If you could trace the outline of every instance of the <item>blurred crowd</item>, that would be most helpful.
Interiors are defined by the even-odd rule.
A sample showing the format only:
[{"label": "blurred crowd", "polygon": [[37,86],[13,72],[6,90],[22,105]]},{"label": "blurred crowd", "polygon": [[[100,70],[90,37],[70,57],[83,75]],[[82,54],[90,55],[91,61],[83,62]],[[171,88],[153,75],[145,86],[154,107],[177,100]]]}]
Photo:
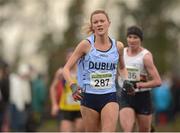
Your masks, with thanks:
[{"label": "blurred crowd", "polygon": [[42,122],[43,118],[43,112],[47,97],[47,87],[45,75],[42,74],[37,72],[33,67],[27,64],[23,64],[19,66],[16,72],[11,72],[8,65],[5,61],[1,60],[0,63],[0,123],[1,131],[6,131],[4,132],[11,131],[19,132],[24,131],[36,131]]},{"label": "blurred crowd", "polygon": [[156,88],[152,90],[152,100],[154,105],[155,115],[155,121],[156,125],[165,125],[169,123],[169,122],[173,122],[179,114],[180,110],[180,79],[179,75],[170,73],[168,73],[166,74],[161,76],[162,80],[162,84],[161,86]]},{"label": "blurred crowd", "polygon": [[[16,72],[10,72],[8,64],[4,61],[0,59],[0,130],[5,132],[12,131],[18,132],[23,131],[31,131],[36,132],[46,118],[48,117],[44,117],[50,112],[44,110],[48,109],[47,108],[47,104],[50,104],[49,100],[50,100],[48,93],[49,92],[47,83],[47,79],[45,75],[36,71],[36,69],[29,65],[23,64],[19,66]],[[152,98],[154,106],[155,114],[154,113],[155,118],[155,122],[158,126],[158,124],[167,124],[175,120],[180,111],[180,79],[179,75],[171,74],[161,75],[163,82],[161,86],[152,90]]]}]

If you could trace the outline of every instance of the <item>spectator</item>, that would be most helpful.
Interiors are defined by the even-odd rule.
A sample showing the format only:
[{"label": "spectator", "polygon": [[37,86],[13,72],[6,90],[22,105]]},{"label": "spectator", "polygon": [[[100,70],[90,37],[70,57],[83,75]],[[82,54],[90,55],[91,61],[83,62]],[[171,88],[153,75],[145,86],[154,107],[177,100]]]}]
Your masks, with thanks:
[{"label": "spectator", "polygon": [[8,65],[5,61],[1,60],[0,61],[0,131],[6,131],[9,129],[3,130],[3,125],[7,127],[9,125],[7,125],[7,121],[6,122],[6,123],[4,123],[5,121],[6,119],[7,120],[7,115],[9,102],[9,78]]},{"label": "spectator", "polygon": [[170,91],[171,84],[170,79],[167,79],[169,78],[165,76],[164,75],[162,84],[161,86],[156,88],[152,90],[153,101],[155,110],[155,119],[157,124],[167,124],[167,123],[170,119],[171,108],[172,102],[172,98],[171,89]]},{"label": "spectator", "polygon": [[176,116],[180,111],[180,76],[175,74],[174,73],[172,80],[172,87],[171,87],[173,102],[173,114],[174,116],[172,117],[176,118]]},{"label": "spectator", "polygon": [[42,117],[44,112],[44,106],[45,106],[47,90],[46,85],[44,81],[43,76],[42,74],[37,74],[37,75],[34,79],[33,78],[31,82],[32,96],[32,110],[29,121],[30,130],[32,131],[36,131],[37,129],[40,125],[42,121]]},{"label": "spectator", "polygon": [[22,131],[26,131],[26,126],[28,114],[30,107],[29,109],[31,102],[31,89],[29,81],[29,66],[25,64],[23,65],[21,65],[18,70],[18,74],[14,73],[13,72],[10,76],[10,121],[12,131],[20,132]]}]

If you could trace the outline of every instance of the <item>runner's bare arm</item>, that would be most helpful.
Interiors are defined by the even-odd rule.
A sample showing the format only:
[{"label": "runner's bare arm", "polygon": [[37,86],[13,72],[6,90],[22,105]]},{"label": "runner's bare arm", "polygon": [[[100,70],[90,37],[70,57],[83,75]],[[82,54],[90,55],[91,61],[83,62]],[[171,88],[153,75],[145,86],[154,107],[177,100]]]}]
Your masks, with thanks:
[{"label": "runner's bare arm", "polygon": [[150,76],[150,78],[152,79],[147,82],[141,82],[137,83],[137,87],[140,88],[153,88],[161,85],[161,79],[157,70],[157,69],[154,64],[152,55],[151,53],[147,53],[144,57],[144,64],[147,71]]},{"label": "runner's bare arm", "polygon": [[50,86],[50,92],[51,106],[51,113],[53,116],[56,115],[59,108],[58,103],[56,99],[56,92],[57,94],[56,88],[59,81],[60,80],[61,80],[63,75],[62,74],[62,68],[59,68],[54,77],[52,82]]},{"label": "runner's bare arm", "polygon": [[125,67],[124,58],[123,54],[124,50],[124,46],[123,43],[118,41],[117,44],[117,46],[119,54],[119,65],[118,70],[120,74],[120,75],[123,79],[127,79],[128,75],[127,69]]},{"label": "runner's bare arm", "polygon": [[70,86],[72,83],[74,83],[71,78],[70,71],[72,67],[76,64],[78,60],[88,52],[90,48],[90,45],[88,41],[86,40],[84,40],[80,42],[77,46],[72,55],[69,59],[65,65],[63,69],[63,73],[64,77]]}]

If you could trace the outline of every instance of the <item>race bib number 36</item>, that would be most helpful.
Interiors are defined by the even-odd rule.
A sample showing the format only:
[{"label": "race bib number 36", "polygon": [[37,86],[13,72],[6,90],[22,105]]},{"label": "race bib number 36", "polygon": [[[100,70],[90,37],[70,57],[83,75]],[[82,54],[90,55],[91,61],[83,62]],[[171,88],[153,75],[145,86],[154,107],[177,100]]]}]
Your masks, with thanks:
[{"label": "race bib number 36", "polygon": [[91,86],[92,86],[97,89],[111,88],[112,86],[112,74],[110,73],[91,73],[90,76],[90,82]]},{"label": "race bib number 36", "polygon": [[131,67],[132,68],[128,68],[127,66],[128,74],[128,79],[131,81],[139,81],[140,79],[140,73],[139,69]]}]

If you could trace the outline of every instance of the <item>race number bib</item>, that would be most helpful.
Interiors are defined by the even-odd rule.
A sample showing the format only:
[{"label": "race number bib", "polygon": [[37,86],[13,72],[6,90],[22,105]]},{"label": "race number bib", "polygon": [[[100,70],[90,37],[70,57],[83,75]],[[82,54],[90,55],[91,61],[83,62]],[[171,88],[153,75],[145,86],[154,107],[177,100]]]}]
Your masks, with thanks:
[{"label": "race number bib", "polygon": [[139,81],[140,79],[140,70],[138,68],[131,66],[132,67],[127,66],[128,76],[128,80],[133,81]]},{"label": "race number bib", "polygon": [[112,82],[113,84],[112,80],[113,82],[112,77],[112,73],[91,73],[90,76],[90,82],[91,86],[92,86],[97,89],[111,88],[112,86]]}]

